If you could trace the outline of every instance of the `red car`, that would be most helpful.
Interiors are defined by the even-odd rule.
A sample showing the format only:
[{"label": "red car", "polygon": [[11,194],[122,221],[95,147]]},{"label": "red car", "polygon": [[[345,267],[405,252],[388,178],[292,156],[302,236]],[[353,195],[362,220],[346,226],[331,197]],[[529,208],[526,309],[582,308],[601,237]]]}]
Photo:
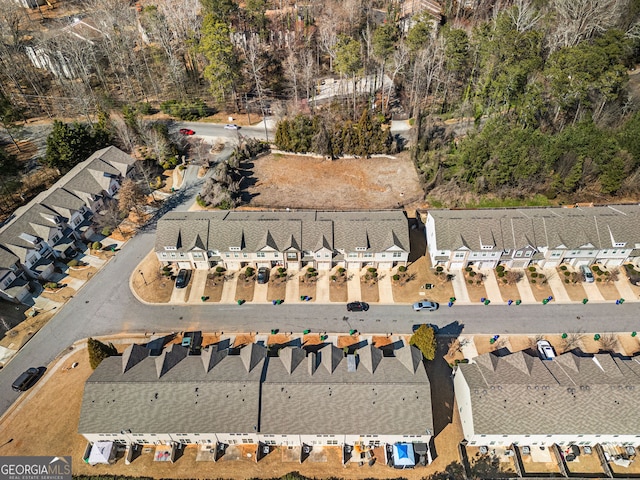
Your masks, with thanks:
[{"label": "red car", "polygon": [[195,133],[196,132],[190,129],[183,128],[179,130],[180,133],[184,135],[194,135]]}]

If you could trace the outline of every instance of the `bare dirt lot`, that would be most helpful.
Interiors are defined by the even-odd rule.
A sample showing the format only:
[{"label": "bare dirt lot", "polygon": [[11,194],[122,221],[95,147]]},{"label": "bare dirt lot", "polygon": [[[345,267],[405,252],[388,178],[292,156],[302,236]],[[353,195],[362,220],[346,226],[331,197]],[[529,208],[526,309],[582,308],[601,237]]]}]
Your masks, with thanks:
[{"label": "bare dirt lot", "polygon": [[272,154],[255,159],[252,163],[250,183],[246,193],[251,197],[250,206],[268,208],[291,208],[339,210],[396,208],[422,201],[423,195],[413,164],[406,152],[395,157],[389,157],[365,159],[341,159],[330,161],[309,156]]}]

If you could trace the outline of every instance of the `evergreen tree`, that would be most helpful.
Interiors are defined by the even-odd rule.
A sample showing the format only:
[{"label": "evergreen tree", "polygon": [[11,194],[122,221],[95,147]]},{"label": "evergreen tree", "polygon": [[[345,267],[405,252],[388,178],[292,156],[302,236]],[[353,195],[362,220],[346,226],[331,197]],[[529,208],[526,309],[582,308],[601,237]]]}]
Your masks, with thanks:
[{"label": "evergreen tree", "polygon": [[423,324],[415,331],[410,340],[410,345],[415,346],[419,349],[427,360],[433,360],[435,357],[437,345],[435,335],[433,328]]},{"label": "evergreen tree", "polygon": [[105,358],[116,355],[118,353],[115,347],[111,343],[107,345],[99,341],[92,338],[89,338],[87,342],[87,348],[89,356],[89,360],[91,368],[95,370],[98,366]]}]

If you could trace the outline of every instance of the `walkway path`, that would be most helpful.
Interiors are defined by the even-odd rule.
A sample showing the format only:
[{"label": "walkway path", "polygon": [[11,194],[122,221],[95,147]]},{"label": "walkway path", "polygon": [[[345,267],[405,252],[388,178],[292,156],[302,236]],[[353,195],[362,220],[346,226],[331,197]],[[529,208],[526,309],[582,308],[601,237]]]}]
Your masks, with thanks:
[{"label": "walkway path", "polygon": [[317,303],[330,303],[330,272],[322,271],[318,275],[316,284],[315,301]]},{"label": "walkway path", "polygon": [[223,286],[223,291],[221,297],[220,303],[235,303],[235,297],[237,281],[237,271],[229,274],[232,278],[224,281]]},{"label": "walkway path", "polygon": [[505,303],[502,298],[497,280],[493,269],[483,269],[479,271],[484,275],[484,284],[487,296],[491,303],[497,304],[501,303]]},{"label": "walkway path", "polygon": [[300,286],[299,273],[292,274],[288,279],[286,284],[285,303],[300,303],[299,286]]},{"label": "walkway path", "polygon": [[520,296],[520,300],[524,303],[529,304],[533,304],[537,303],[530,286],[526,273],[523,272],[522,278],[516,284]]},{"label": "walkway path", "polygon": [[622,267],[618,279],[614,283],[617,289],[620,293],[622,298],[626,301],[637,301],[637,299],[634,291],[629,283],[628,279],[625,276],[624,270]]},{"label": "walkway path", "polygon": [[192,273],[191,288],[188,301],[190,303],[201,302],[201,298],[205,289],[208,272],[208,270],[193,270]]},{"label": "walkway path", "polygon": [[392,283],[392,273],[390,270],[381,274],[380,274],[378,282],[379,296],[379,303],[388,304],[393,304],[394,302]]},{"label": "walkway path", "polygon": [[465,284],[464,275],[462,271],[456,271],[453,275],[452,284],[454,291],[454,295],[456,299],[456,303],[459,304],[470,303],[470,300],[467,289]]},{"label": "walkway path", "polygon": [[582,284],[587,297],[590,302],[606,302],[602,294],[599,289],[595,283],[591,283],[583,282]]},{"label": "walkway path", "polygon": [[348,302],[361,301],[361,287],[360,270],[350,270],[347,272],[348,276],[347,280],[348,296]]},{"label": "walkway path", "polygon": [[558,274],[557,270],[555,268],[551,269],[543,269],[544,274],[553,293],[553,300],[558,303],[571,303],[572,301],[567,292],[564,286],[563,281]]}]

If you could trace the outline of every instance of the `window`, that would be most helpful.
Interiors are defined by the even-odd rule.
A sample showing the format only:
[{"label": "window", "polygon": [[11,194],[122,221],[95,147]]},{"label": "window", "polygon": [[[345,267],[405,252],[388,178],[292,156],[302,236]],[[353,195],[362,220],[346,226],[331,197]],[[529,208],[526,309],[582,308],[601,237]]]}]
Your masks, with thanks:
[{"label": "window", "polygon": [[239,251],[242,249],[239,247],[229,247],[229,250],[232,251]]},{"label": "window", "polygon": [[173,252],[170,254],[171,258],[175,259],[176,257],[177,259],[177,254]]},{"label": "window", "polygon": [[462,252],[456,252],[454,257],[459,259],[464,257],[464,253]]},{"label": "window", "polygon": [[226,253],[225,256],[226,258],[230,258],[230,254],[228,253]]},{"label": "window", "polygon": [[259,258],[265,258],[265,252],[258,252],[257,251],[256,256]]},{"label": "window", "polygon": [[393,258],[401,258],[402,256],[402,252],[393,252]]},{"label": "window", "polygon": [[163,248],[167,251],[174,251],[178,249],[174,246],[166,246]]},{"label": "window", "polygon": [[239,254],[238,253],[234,253],[234,258],[239,258]]},{"label": "window", "polygon": [[350,258],[354,258],[358,256],[356,253],[349,253],[348,256]]},{"label": "window", "polygon": [[194,259],[201,259],[203,258],[203,254],[200,252],[193,252],[192,255]]},{"label": "window", "polygon": [[356,247],[355,250],[358,251],[365,251],[368,249],[365,247]]},{"label": "window", "polygon": [[297,253],[295,252],[287,252],[286,257],[287,255],[287,259],[294,260],[298,259],[297,258]]},{"label": "window", "polygon": [[533,252],[531,251],[526,251],[525,253],[525,257],[531,257]]},{"label": "window", "polygon": [[503,255],[509,255],[510,253],[510,249],[507,249],[503,251]]},{"label": "window", "polygon": [[279,258],[279,254],[280,253],[276,252],[273,254],[274,258]]},{"label": "window", "polygon": [[521,251],[516,251],[515,256],[516,257],[522,257],[522,253],[524,252]]},{"label": "window", "polygon": [[243,258],[248,258],[248,254],[247,253],[243,253]]},{"label": "window", "polygon": [[373,257],[373,253],[365,253],[362,255],[366,258],[371,258]]},{"label": "window", "polygon": [[164,253],[161,253],[161,257],[163,258],[167,258],[168,256],[168,254],[166,252],[162,252]]}]

